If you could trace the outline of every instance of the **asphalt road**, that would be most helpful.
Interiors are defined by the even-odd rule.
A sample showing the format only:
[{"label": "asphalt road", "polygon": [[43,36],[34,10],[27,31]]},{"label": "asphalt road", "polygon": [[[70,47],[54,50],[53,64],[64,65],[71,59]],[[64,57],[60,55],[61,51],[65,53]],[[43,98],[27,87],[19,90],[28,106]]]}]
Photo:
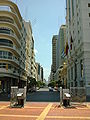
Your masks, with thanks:
[{"label": "asphalt road", "polygon": [[27,94],[27,101],[36,102],[59,102],[60,101],[60,97],[59,92],[58,92],[54,90],[53,93],[51,90],[50,92],[48,88],[42,88],[37,91],[32,93]]}]

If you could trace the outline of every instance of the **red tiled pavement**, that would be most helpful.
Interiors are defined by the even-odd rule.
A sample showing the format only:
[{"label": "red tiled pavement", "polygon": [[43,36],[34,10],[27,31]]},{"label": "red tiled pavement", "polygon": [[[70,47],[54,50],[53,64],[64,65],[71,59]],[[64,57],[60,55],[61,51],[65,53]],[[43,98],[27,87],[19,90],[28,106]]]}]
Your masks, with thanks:
[{"label": "red tiled pavement", "polygon": [[72,117],[76,116],[85,117],[83,116],[90,117],[90,109],[85,110],[87,109],[82,110],[84,109],[51,109],[48,114],[47,116],[72,116]]},{"label": "red tiled pavement", "polygon": [[[1,108],[3,109],[0,109],[0,120],[36,120],[41,114],[50,103],[46,103],[42,102],[44,103],[40,102],[42,103],[37,102],[39,103],[33,102],[28,102],[26,103],[24,108],[11,108],[6,106],[10,104],[8,103],[10,102],[0,102],[0,108]],[[51,108],[45,118],[45,120],[90,120],[90,107],[89,109],[86,105],[80,104],[76,105],[76,104],[72,106],[75,108],[65,108],[65,109],[59,106],[59,103],[53,103],[52,107]],[[7,107],[5,108],[3,108],[4,105],[5,106]]]}]

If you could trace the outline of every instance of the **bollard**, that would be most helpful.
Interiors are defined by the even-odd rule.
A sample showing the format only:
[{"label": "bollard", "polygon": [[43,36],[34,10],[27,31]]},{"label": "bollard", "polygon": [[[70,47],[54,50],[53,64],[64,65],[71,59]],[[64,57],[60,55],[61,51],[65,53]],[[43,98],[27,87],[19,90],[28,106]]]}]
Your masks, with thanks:
[{"label": "bollard", "polygon": [[61,86],[60,88],[60,105],[62,105],[63,99],[63,90]]}]

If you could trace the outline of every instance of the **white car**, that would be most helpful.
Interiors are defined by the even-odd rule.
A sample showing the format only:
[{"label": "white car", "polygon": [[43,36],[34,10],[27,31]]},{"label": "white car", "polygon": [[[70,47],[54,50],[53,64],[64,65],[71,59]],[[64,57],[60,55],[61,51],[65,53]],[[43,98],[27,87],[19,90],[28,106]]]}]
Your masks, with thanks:
[{"label": "white car", "polygon": [[53,88],[51,87],[49,87],[49,91],[53,91]]}]

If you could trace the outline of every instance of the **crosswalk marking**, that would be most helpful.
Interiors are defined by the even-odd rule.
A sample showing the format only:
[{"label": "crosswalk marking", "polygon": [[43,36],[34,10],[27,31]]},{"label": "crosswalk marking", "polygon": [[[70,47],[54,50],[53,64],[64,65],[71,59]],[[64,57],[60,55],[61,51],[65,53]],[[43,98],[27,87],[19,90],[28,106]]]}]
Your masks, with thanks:
[{"label": "crosswalk marking", "polygon": [[89,120],[90,120],[90,117],[85,117],[73,116],[48,116],[45,118],[52,118],[50,119],[54,118],[52,119],[58,119],[62,118],[67,119],[74,119],[72,120],[76,119]]},{"label": "crosswalk marking", "polygon": [[0,107],[0,110],[7,108],[9,105],[5,106]]},{"label": "crosswalk marking", "polygon": [[53,104],[54,103],[50,103],[43,111],[40,115],[36,120],[44,120],[46,117]]}]

